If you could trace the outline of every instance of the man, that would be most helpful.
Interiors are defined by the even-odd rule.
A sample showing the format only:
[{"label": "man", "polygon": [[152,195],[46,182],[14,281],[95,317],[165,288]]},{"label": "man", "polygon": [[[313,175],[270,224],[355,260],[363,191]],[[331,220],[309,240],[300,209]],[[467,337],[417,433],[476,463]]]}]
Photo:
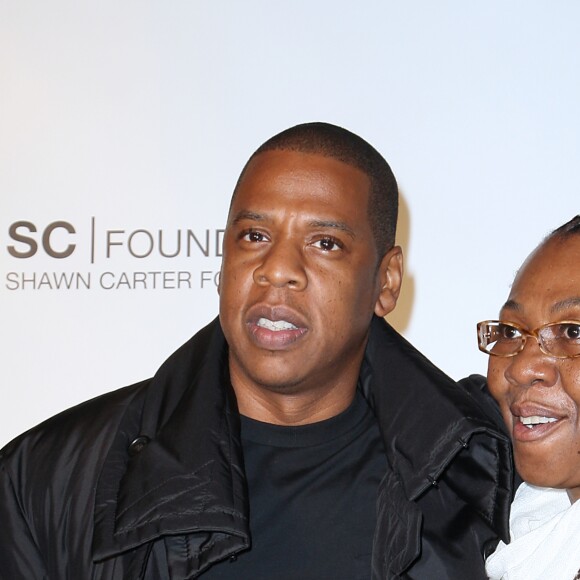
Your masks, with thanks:
[{"label": "man", "polygon": [[242,579],[483,578],[484,548],[506,537],[507,506],[511,497],[510,446],[476,384],[464,390],[434,367],[381,319],[395,307],[403,273],[401,249],[394,245],[398,188],[387,162],[366,141],[342,128],[320,122],[296,126],[270,139],[250,158],[235,188],[227,222],[220,287],[220,316],[169,358],[153,379],[109,394],[61,414],[8,445],[1,456],[0,559],[3,578],[144,579]]}]

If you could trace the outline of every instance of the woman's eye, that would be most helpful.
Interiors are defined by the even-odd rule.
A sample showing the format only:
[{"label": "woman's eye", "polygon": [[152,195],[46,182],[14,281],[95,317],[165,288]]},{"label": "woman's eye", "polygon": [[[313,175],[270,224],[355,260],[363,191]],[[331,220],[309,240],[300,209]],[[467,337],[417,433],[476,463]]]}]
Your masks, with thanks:
[{"label": "woman's eye", "polygon": [[505,324],[499,324],[498,331],[499,339],[507,340],[511,340],[516,339],[520,337],[520,333],[515,327]]},{"label": "woman's eye", "polygon": [[342,246],[338,241],[332,238],[323,238],[316,241],[314,245],[318,247],[324,251],[329,252],[339,250]]},{"label": "woman's eye", "polygon": [[575,341],[580,340],[580,324],[564,324],[561,329],[561,333],[566,339]]}]

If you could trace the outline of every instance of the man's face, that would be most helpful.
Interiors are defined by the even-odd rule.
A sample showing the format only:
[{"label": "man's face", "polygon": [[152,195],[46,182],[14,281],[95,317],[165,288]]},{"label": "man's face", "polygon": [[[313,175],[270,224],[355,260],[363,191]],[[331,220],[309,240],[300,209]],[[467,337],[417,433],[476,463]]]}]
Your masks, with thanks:
[{"label": "man's face", "polygon": [[230,371],[233,386],[291,394],[332,387],[358,371],[363,355],[373,310],[382,315],[394,306],[394,302],[377,304],[384,280],[378,265],[379,260],[367,214],[369,179],[363,172],[347,164],[321,155],[287,151],[269,151],[258,155],[250,163],[239,185],[231,206],[224,242],[224,250],[220,284],[220,321],[230,349]]},{"label": "man's face", "polygon": [[[568,489],[571,500],[580,498],[580,358],[559,359],[542,353],[535,339],[529,337],[522,352],[511,358],[490,357],[488,371],[489,388],[499,404],[513,441],[517,469],[525,480],[535,485]],[[580,321],[580,236],[572,236],[563,241],[551,240],[531,255],[517,275],[508,300],[500,315],[502,321],[516,323],[529,331],[548,323],[562,321]]]}]

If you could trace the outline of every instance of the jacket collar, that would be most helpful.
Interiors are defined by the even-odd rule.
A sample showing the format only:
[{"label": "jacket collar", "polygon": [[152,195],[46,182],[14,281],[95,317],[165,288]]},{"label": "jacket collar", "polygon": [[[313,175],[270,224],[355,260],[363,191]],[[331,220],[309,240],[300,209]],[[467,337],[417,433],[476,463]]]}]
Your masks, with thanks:
[{"label": "jacket collar", "polygon": [[[201,561],[193,563],[194,567],[203,567],[209,551],[215,552],[217,558],[248,547],[249,538],[247,498],[239,437],[239,416],[227,373],[225,340],[217,319],[197,334],[170,357],[147,386],[144,394],[130,405],[101,473],[96,492],[93,550],[95,559],[104,559],[164,536],[180,534],[198,534],[197,542],[216,529],[226,533],[227,542],[214,537],[208,550],[197,550]],[[132,442],[137,435],[149,442],[132,458],[128,452]]]},{"label": "jacket collar", "polygon": [[455,492],[477,511],[500,537],[508,538],[509,507],[513,494],[511,445],[493,401],[481,392],[481,385],[470,385],[469,381],[458,384],[436,367],[382,319],[374,317],[366,353],[366,367],[361,374],[363,389],[374,408],[378,418],[389,463],[398,475],[407,498],[414,502],[442,479],[455,480]]}]

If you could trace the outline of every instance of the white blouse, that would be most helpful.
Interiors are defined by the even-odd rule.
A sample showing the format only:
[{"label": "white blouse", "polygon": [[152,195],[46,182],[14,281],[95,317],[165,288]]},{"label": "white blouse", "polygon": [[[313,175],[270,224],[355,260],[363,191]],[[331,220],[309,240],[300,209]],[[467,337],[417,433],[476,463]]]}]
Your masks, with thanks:
[{"label": "white blouse", "polygon": [[510,520],[510,545],[500,542],[495,552],[486,559],[486,571],[491,580],[532,580],[536,579],[565,580],[574,580],[580,570],[580,501],[571,504],[566,491],[561,489],[541,488],[524,483],[517,490],[511,509]]}]

